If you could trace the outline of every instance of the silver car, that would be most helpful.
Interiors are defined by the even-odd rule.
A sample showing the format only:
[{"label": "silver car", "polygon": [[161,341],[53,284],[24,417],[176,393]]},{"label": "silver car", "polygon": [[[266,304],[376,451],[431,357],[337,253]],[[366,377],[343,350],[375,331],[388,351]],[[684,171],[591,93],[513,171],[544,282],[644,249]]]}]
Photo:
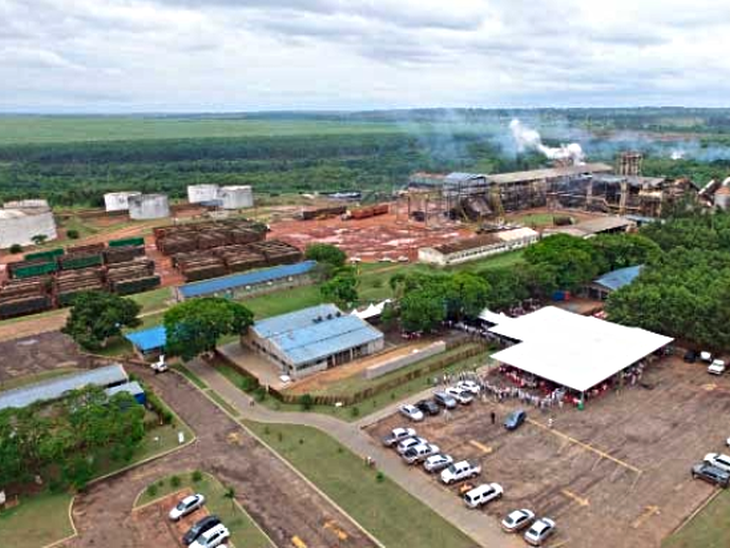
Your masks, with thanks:
[{"label": "silver car", "polygon": [[440,471],[447,467],[453,463],[453,457],[447,454],[437,454],[429,457],[425,460],[424,464],[424,468],[427,472],[431,473],[435,473]]},{"label": "silver car", "polygon": [[428,443],[427,439],[416,436],[414,437],[408,438],[398,443],[397,448],[398,453],[402,455],[409,449],[418,445],[422,445]]}]

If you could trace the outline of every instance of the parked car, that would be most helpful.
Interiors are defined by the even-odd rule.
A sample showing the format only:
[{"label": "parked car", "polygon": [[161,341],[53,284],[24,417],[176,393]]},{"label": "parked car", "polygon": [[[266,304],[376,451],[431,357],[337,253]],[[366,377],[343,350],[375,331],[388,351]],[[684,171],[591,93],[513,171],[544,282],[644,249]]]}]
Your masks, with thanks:
[{"label": "parked car", "polygon": [[695,363],[697,359],[697,354],[698,353],[693,350],[686,350],[688,351],[684,354],[684,358],[683,358],[686,363]]},{"label": "parked car", "polygon": [[196,541],[191,544],[189,548],[215,548],[221,546],[230,536],[230,531],[222,524],[220,524],[201,534]]},{"label": "parked car", "polygon": [[474,395],[478,395],[481,390],[479,384],[472,380],[464,380],[457,383],[456,386],[457,387],[467,391]]},{"label": "parked car", "polygon": [[714,453],[710,453],[705,456],[703,460],[707,463],[711,465],[724,470],[730,473],[730,456],[724,454]]},{"label": "parked car", "polygon": [[730,472],[718,467],[712,465],[706,462],[703,462],[693,466],[691,472],[693,479],[702,479],[708,482],[722,487],[727,488],[730,483]]},{"label": "parked car", "polygon": [[445,392],[441,391],[434,392],[433,399],[438,405],[447,409],[453,409],[457,407],[458,403],[456,399],[450,395]]},{"label": "parked car", "polygon": [[424,417],[423,412],[416,407],[412,405],[408,404],[404,404],[399,407],[399,412],[404,416],[415,422],[423,421]]},{"label": "parked car", "polygon": [[205,503],[205,496],[199,493],[183,498],[169,513],[169,520],[176,521],[202,507]]},{"label": "parked car", "polygon": [[193,542],[203,533],[211,529],[215,526],[221,523],[220,519],[214,515],[208,515],[195,523],[185,534],[182,538],[183,545],[189,545]]},{"label": "parked car", "polygon": [[440,477],[442,482],[448,485],[457,482],[476,477],[481,473],[481,466],[477,464],[472,464],[465,460],[449,465],[446,469],[442,470]]},{"label": "parked car", "polygon": [[421,400],[415,404],[417,408],[427,415],[434,416],[440,414],[440,408],[434,400],[430,399]]},{"label": "parked car", "polygon": [[701,353],[700,351],[700,359],[701,361],[709,364],[713,361],[713,357],[711,353],[706,351],[702,351]]},{"label": "parked car", "polygon": [[707,371],[711,374],[718,375],[722,375],[726,369],[726,365],[724,361],[719,359],[715,359],[708,367]]},{"label": "parked car", "polygon": [[448,466],[453,463],[453,457],[447,454],[437,454],[428,457],[424,462],[424,469],[430,473],[434,473],[442,470]]},{"label": "parked car", "polygon": [[519,509],[511,512],[502,520],[501,525],[504,531],[512,533],[517,532],[525,528],[535,520],[535,513],[528,509]]},{"label": "parked car", "polygon": [[473,401],[474,397],[472,393],[464,389],[454,386],[446,388],[445,392],[449,395],[453,397],[459,403],[463,405],[469,405]]},{"label": "parked car", "polygon": [[407,438],[399,442],[397,446],[397,452],[402,455],[409,449],[414,446],[428,443],[427,439],[421,437],[415,436],[413,437]]},{"label": "parked car", "polygon": [[555,522],[548,518],[543,517],[534,522],[525,534],[524,537],[525,541],[534,546],[539,546],[550,536],[554,533],[556,526]]},{"label": "parked car", "polygon": [[525,422],[527,416],[526,411],[521,409],[512,412],[507,416],[504,422],[504,426],[506,430],[510,431],[514,431]]},{"label": "parked car", "polygon": [[477,508],[486,504],[503,496],[503,489],[498,483],[492,483],[490,484],[483,484],[467,492],[464,496],[464,503],[470,508]]},{"label": "parked car", "polygon": [[416,431],[412,428],[404,428],[400,427],[392,430],[388,435],[384,437],[382,441],[385,446],[390,447],[405,439],[416,436]]},{"label": "parked car", "polygon": [[415,464],[424,460],[430,456],[436,454],[440,451],[439,447],[433,444],[422,444],[410,448],[402,455],[403,459],[409,464]]}]

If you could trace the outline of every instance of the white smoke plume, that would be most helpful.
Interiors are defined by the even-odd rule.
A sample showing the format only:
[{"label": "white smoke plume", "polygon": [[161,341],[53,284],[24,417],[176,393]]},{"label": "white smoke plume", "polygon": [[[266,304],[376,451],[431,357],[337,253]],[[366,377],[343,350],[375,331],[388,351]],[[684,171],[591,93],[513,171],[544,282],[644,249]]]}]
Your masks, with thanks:
[{"label": "white smoke plume", "polygon": [[541,153],[551,160],[571,160],[572,164],[577,165],[585,164],[585,155],[580,144],[576,143],[572,143],[555,148],[543,145],[540,134],[535,130],[525,126],[517,119],[513,119],[509,126],[514,140],[520,153],[529,150],[535,150]]},{"label": "white smoke plume", "polygon": [[672,151],[670,156],[672,160],[679,160],[684,159],[685,155],[686,154],[684,150],[680,149],[676,149]]}]

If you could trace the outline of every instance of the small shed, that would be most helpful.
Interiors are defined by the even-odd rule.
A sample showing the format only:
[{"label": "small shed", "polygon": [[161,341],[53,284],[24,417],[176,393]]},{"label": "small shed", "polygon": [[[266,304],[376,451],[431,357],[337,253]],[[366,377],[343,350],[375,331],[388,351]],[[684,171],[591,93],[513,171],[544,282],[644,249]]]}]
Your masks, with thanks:
[{"label": "small shed", "polygon": [[587,286],[587,293],[590,298],[602,300],[606,300],[611,293],[626,286],[631,284],[639,275],[644,265],[638,265],[619,269],[610,272],[599,277]]},{"label": "small shed", "polygon": [[143,360],[151,360],[156,358],[163,353],[166,345],[166,331],[164,326],[160,325],[151,328],[126,334],[125,338],[132,343],[136,354]]},{"label": "small shed", "polygon": [[136,381],[132,381],[127,383],[106,389],[105,392],[110,398],[119,393],[124,392],[129,393],[139,404],[144,405],[146,402],[146,395],[141,385]]}]

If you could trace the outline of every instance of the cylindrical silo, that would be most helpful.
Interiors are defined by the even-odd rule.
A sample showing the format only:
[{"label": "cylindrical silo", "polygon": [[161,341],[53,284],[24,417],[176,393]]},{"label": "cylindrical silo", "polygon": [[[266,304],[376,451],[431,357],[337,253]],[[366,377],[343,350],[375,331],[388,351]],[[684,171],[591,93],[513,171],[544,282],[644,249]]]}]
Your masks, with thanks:
[{"label": "cylindrical silo", "polygon": [[142,193],[138,191],[123,191],[121,192],[106,193],[104,196],[105,207],[107,212],[121,211],[125,211],[129,209],[129,198],[133,196],[140,196]]},{"label": "cylindrical silo", "polygon": [[129,215],[132,220],[144,220],[164,218],[170,216],[170,211],[168,197],[162,194],[145,194],[137,196],[133,196],[129,198]]},{"label": "cylindrical silo", "polygon": [[45,236],[47,240],[53,240],[57,238],[56,226],[52,211],[47,208],[39,208],[35,209],[0,209],[0,248],[8,248],[15,244],[24,246],[33,244],[33,236]]},{"label": "cylindrical silo", "polygon": [[253,207],[254,203],[252,190],[251,186],[225,186],[220,189],[219,197],[222,202],[223,209],[233,210]]},{"label": "cylindrical silo", "polygon": [[210,202],[215,200],[218,198],[219,190],[219,186],[215,184],[200,184],[196,185],[190,185],[187,187],[188,199],[188,203],[195,203]]}]

